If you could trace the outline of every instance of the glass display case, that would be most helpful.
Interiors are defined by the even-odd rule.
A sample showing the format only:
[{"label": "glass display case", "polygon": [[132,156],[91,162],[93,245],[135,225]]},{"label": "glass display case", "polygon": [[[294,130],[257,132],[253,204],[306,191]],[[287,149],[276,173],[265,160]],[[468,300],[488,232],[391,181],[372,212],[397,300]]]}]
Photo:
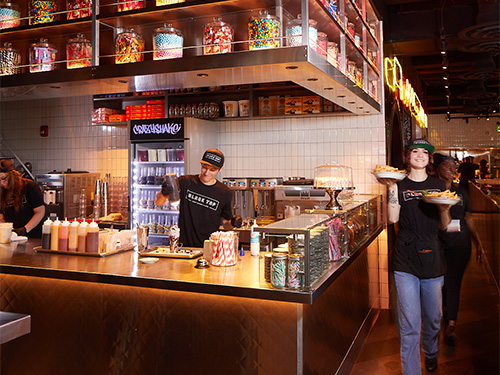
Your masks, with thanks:
[{"label": "glass display case", "polygon": [[381,195],[355,195],[353,199],[348,201],[343,201],[343,210],[310,210],[298,216],[293,216],[266,226],[255,228],[260,233],[262,238],[267,238],[273,246],[273,251],[264,253],[260,265],[260,287],[267,288],[309,291],[332,269],[340,262],[347,259],[356,252],[381,225]]}]

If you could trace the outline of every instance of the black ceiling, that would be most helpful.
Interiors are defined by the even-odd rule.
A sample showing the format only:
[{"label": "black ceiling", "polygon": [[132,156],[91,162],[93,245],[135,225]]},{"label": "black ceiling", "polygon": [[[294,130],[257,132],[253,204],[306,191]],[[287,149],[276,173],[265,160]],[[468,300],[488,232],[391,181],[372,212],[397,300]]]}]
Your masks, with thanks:
[{"label": "black ceiling", "polygon": [[403,66],[404,75],[408,78],[420,98],[427,114],[463,113],[471,115],[487,115],[499,112],[500,72],[500,13],[499,0],[445,0],[437,1],[403,0],[374,1],[381,10],[384,23],[384,46],[385,56],[397,56]]}]

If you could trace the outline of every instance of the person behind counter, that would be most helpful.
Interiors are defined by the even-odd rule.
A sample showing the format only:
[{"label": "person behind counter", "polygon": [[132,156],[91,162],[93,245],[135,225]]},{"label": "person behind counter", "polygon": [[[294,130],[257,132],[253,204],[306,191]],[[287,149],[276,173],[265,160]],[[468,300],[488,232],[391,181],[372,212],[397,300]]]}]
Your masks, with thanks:
[{"label": "person behind counter", "polygon": [[425,191],[445,191],[445,183],[435,177],[429,176],[427,170],[432,160],[433,147],[426,139],[415,139],[405,152],[408,174],[401,182],[391,179],[378,179],[379,182],[388,186],[388,219],[390,223],[398,223],[399,229],[392,255],[392,261],[396,288],[402,369],[404,375],[421,375],[420,346],[420,338],[422,330],[422,345],[425,356],[425,368],[431,373],[437,369],[438,338],[442,313],[442,294],[444,263],[442,259],[442,251],[438,237],[439,229],[445,229],[451,220],[450,215],[450,205],[439,205],[427,204],[421,199]]},{"label": "person behind counter", "polygon": [[469,181],[473,180],[475,177],[476,170],[480,169],[479,168],[479,164],[474,163],[474,157],[470,156],[466,157],[464,162],[459,165],[458,172],[460,175],[459,185],[465,188],[466,191],[468,191],[468,187]]},{"label": "person behind counter", "polygon": [[[188,247],[203,247],[204,241],[208,239],[212,233],[218,231],[221,224],[227,231],[241,226],[241,218],[232,215],[231,204],[232,198],[231,191],[224,185],[216,179],[217,174],[223,169],[224,161],[224,156],[222,152],[216,149],[209,149],[204,152],[201,162],[201,171],[199,175],[189,175],[181,176],[177,179],[178,185],[175,189],[178,189],[180,198],[179,217],[180,238],[179,242]],[[164,183],[156,198],[156,205],[161,206],[171,199],[175,194],[173,186]]]},{"label": "person behind counter", "polygon": [[476,244],[476,260],[481,263],[482,257],[482,245],[474,224],[470,208],[469,198],[466,190],[461,186],[456,186],[453,182],[457,169],[454,159],[448,156],[440,154],[435,154],[433,164],[437,177],[446,183],[446,188],[460,196],[460,202],[450,208],[450,212],[452,221],[445,231],[440,231],[439,237],[444,248],[446,267],[444,282],[443,296],[444,316],[446,324],[445,335],[445,339],[448,344],[454,345],[454,333],[459,307],[461,284],[464,272],[470,257],[471,251],[471,236]]},{"label": "person behind counter", "polygon": [[0,222],[12,222],[14,230],[19,236],[27,236],[31,238],[41,238],[42,221],[45,215],[45,206],[41,192],[38,186],[31,180],[25,179],[21,177],[20,173],[15,170],[12,161],[5,159],[0,161]]}]

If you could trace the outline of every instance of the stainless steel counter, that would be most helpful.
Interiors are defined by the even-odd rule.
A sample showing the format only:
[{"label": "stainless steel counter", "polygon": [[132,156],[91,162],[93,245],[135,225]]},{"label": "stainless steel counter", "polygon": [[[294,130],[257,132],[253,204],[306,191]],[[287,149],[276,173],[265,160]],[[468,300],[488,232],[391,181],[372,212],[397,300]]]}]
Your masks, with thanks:
[{"label": "stainless steel counter", "polygon": [[31,316],[26,314],[15,313],[7,312],[0,312],[0,344],[3,344],[22,336],[30,333],[31,329]]}]

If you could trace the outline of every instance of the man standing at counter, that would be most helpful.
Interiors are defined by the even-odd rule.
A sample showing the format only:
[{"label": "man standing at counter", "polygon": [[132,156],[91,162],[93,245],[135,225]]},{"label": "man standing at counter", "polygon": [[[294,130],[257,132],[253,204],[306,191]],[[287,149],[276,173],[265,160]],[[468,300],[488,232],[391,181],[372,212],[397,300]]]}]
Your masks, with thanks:
[{"label": "man standing at counter", "polygon": [[186,247],[203,247],[204,240],[208,239],[211,233],[218,231],[221,225],[227,230],[241,226],[241,218],[232,215],[231,204],[232,198],[230,190],[215,178],[223,168],[224,162],[224,156],[222,152],[216,149],[209,149],[204,152],[201,161],[201,171],[199,175],[190,175],[180,176],[177,180],[178,186],[174,187],[164,182],[161,191],[157,194],[156,205],[160,206],[171,200],[176,200],[174,189],[178,188],[180,199],[179,214],[180,242]]}]

